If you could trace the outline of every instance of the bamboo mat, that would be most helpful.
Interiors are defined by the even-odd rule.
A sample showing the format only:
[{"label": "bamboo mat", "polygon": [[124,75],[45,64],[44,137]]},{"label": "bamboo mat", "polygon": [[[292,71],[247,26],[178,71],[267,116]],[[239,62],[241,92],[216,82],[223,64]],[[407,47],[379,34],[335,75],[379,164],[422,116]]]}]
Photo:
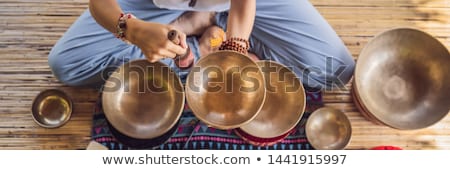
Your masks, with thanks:
[{"label": "bamboo mat", "polygon": [[[86,9],[88,0],[1,0],[0,6],[0,149],[77,149],[84,148],[89,144],[94,102],[97,98],[97,92],[91,89],[67,87],[61,84],[54,78],[47,64],[47,56],[52,46],[78,16]],[[398,27],[411,27],[418,28],[429,33],[439,39],[450,50],[450,0],[310,0],[331,24],[350,50],[355,59],[366,43],[375,35],[387,29]],[[353,137],[347,149],[365,149],[380,145],[393,145],[409,149],[450,149],[450,116],[431,127],[422,130],[402,131],[376,125],[364,119],[357,111],[348,90],[324,92],[324,100],[327,106],[335,107],[345,112],[349,117],[353,126]],[[31,100],[41,91],[50,88],[58,88],[68,92],[75,102],[72,119],[63,127],[55,129],[43,129],[33,122],[30,113]]]}]

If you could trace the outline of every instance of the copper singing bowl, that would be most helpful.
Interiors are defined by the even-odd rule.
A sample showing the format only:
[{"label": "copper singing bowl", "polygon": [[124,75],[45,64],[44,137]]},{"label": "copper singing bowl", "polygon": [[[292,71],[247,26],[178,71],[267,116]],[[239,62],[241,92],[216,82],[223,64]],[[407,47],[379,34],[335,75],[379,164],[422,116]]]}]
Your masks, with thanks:
[{"label": "copper singing bowl", "polygon": [[251,121],[240,128],[247,133],[253,136],[261,138],[273,138],[285,134],[297,125],[301,118],[305,109],[306,102],[305,97],[305,92],[302,84],[293,72],[286,67],[276,62],[266,60],[257,62],[264,74],[266,89],[266,98],[262,108],[256,117]]},{"label": "copper singing bowl", "polygon": [[55,89],[50,89],[40,92],[34,99],[32,105],[32,110],[31,108],[33,118],[37,124],[42,127],[49,128],[56,128],[62,126],[69,121],[70,117],[71,118],[73,103],[69,96],[63,91]]},{"label": "copper singing bowl", "polygon": [[323,107],[313,112],[308,119],[305,128],[306,135],[308,140],[312,146],[316,149],[321,150],[334,150],[345,149],[349,142],[350,142],[352,131],[351,123],[350,122],[346,115],[342,112],[333,108]]},{"label": "copper singing bowl", "polygon": [[253,119],[257,114],[261,108],[265,99],[265,87],[263,74],[256,63],[245,55],[236,52],[228,51],[219,51],[208,55],[200,59],[192,69],[187,78],[186,87],[187,102],[197,118],[210,126],[220,129],[231,129],[239,127]]},{"label": "copper singing bowl", "polygon": [[439,121],[447,115],[450,109],[450,55],[447,49],[437,40],[428,34],[418,30],[407,28],[399,28],[386,31],[378,35],[367,44],[360,54],[356,65],[355,76],[355,82],[357,93],[360,101],[374,117],[388,126],[399,129],[418,129],[427,127]]},{"label": "copper singing bowl", "polygon": [[102,97],[104,114],[108,120],[115,129],[127,136],[138,139],[150,139],[158,137],[169,131],[177,122],[181,115],[184,104],[184,94],[183,87],[179,78],[169,67],[164,64],[159,62],[151,63],[146,60],[134,60],[119,67],[108,79],[105,84]]}]

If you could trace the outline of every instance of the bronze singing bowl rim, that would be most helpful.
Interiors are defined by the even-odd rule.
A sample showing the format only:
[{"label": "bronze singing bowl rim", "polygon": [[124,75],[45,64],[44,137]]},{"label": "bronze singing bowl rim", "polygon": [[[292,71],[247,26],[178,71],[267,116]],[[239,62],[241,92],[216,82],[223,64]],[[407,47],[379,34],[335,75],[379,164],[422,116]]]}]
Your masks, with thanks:
[{"label": "bronze singing bowl rim", "polygon": [[[114,71],[105,83],[105,89],[115,81],[119,80],[120,88],[112,91],[103,91],[102,98],[102,103],[105,116],[112,126],[119,132],[129,137],[137,139],[153,139],[161,136],[172,129],[177,123],[183,111],[185,100],[185,95],[183,86],[179,77],[174,73],[170,67],[160,62],[151,63],[145,59],[137,59],[124,64]],[[148,83],[154,84],[160,82],[164,91],[152,91]],[[129,74],[128,81],[125,80],[125,73]],[[140,72],[132,69],[139,69],[146,68]],[[144,92],[140,86],[144,82]],[[148,103],[138,101],[153,100]],[[124,90],[126,86],[129,91],[128,93]],[[139,74],[136,76],[131,76],[136,72]],[[140,77],[145,77],[149,79],[140,79]],[[132,90],[138,87],[138,91]],[[139,78],[138,82],[135,78]],[[153,117],[158,120],[151,119]],[[147,70],[150,68],[154,70]],[[140,73],[145,75],[139,75]]]},{"label": "bronze singing bowl rim", "polygon": [[[295,73],[287,67],[274,61],[268,60],[261,60],[256,62],[263,72],[266,85],[266,98],[262,108],[254,119],[248,123],[240,127],[240,129],[252,136],[260,138],[274,138],[285,134],[294,128],[302,118],[306,107],[306,96],[304,88],[300,80],[297,78]],[[271,72],[263,71],[267,70],[262,68],[267,65],[271,67],[275,67],[277,74],[282,72],[287,74],[283,74],[284,77],[289,76],[287,81],[278,81],[280,78],[276,76],[271,76]],[[268,85],[274,84],[278,90],[284,85],[286,89],[288,85],[299,87],[296,91],[291,93],[286,91],[271,92]],[[290,116],[281,117],[275,115],[287,114],[290,113]],[[274,103],[279,109],[274,111]],[[280,96],[276,94],[282,94]]]},{"label": "bronze singing bowl rim", "polygon": [[351,92],[351,97],[353,98],[354,102],[354,103],[356,107],[362,115],[365,118],[375,124],[380,125],[387,125],[382,122],[374,117],[360,101],[360,98],[358,93],[356,89],[356,87],[353,81],[352,86],[352,88],[350,94]]},{"label": "bronze singing bowl rim", "polygon": [[[339,150],[344,149],[350,142],[352,134],[352,126],[350,121],[346,115],[341,111],[334,108],[328,107],[323,107],[314,111],[309,117],[307,121],[305,126],[305,130],[306,136],[308,140],[313,147],[318,150]],[[326,141],[321,141],[319,136],[322,132],[323,126],[319,125],[330,125],[330,120],[328,119],[326,121],[319,119],[324,117],[326,118],[330,118],[331,115],[335,119],[339,119],[340,125],[334,124],[335,126],[331,129],[339,129],[339,126],[343,126],[341,127],[344,128],[344,131],[338,133],[343,133],[343,135],[339,134],[339,139],[337,139],[337,142],[331,143],[327,141],[328,144],[322,144]],[[313,129],[314,125],[318,125],[321,126]]]},{"label": "bronze singing bowl rim", "polygon": [[[225,130],[237,128],[249,122],[255,118],[261,109],[266,97],[265,86],[263,74],[257,64],[247,56],[243,54],[233,51],[225,50],[211,53],[206,56],[199,59],[192,69],[199,69],[198,72],[205,73],[201,70],[211,66],[216,66],[223,70],[232,66],[239,68],[254,68],[258,82],[260,86],[255,94],[258,98],[253,101],[253,105],[247,110],[243,110],[244,114],[241,111],[239,117],[234,115],[231,117],[238,117],[231,121],[226,119],[227,114],[236,114],[234,110],[230,110],[219,112],[212,112],[209,110],[213,107],[204,106],[208,104],[203,101],[213,101],[211,100],[204,99],[206,95],[215,93],[207,91],[202,94],[201,93],[190,88],[195,86],[195,79],[194,75],[196,71],[192,71],[188,74],[186,82],[186,98],[190,108],[196,117],[207,125],[218,129]],[[214,108],[224,109],[224,103],[214,105]],[[204,83],[208,84],[208,81],[201,81],[201,86],[205,87]],[[231,101],[229,100],[223,99],[220,101]],[[218,63],[213,65],[208,65],[211,63]],[[224,79],[223,83],[227,83]],[[210,118],[214,116],[214,120]]]},{"label": "bronze singing bowl rim", "polygon": [[[56,89],[49,89],[42,91],[33,99],[32,104],[31,111],[33,119],[39,126],[46,128],[57,128],[62,126],[66,124],[71,118],[71,117],[73,110],[73,102],[71,98],[64,91]],[[65,111],[59,115],[60,120],[58,120],[54,123],[50,123],[46,121],[46,117],[42,115],[42,108],[44,103],[49,100],[48,97],[57,97],[61,99],[62,100],[64,100],[67,105],[66,111]],[[58,103],[59,105],[61,104],[65,105],[62,103]],[[66,106],[61,106],[64,107]]]},{"label": "bronze singing bowl rim", "polygon": [[246,142],[252,145],[261,147],[272,146],[282,141],[288,137],[288,136],[293,132],[289,131],[286,133],[276,137],[272,138],[259,138],[251,135],[247,133],[241,129],[239,128],[237,128],[233,130],[236,135]]},{"label": "bronze singing bowl rim", "polygon": [[[426,128],[435,124],[441,120],[449,113],[450,107],[450,101],[441,100],[445,97],[445,92],[450,97],[450,90],[449,83],[450,75],[445,73],[450,71],[446,66],[450,65],[450,56],[449,52],[443,44],[429,34],[414,28],[394,28],[382,32],[375,36],[362,50],[356,63],[354,81],[356,93],[359,100],[360,104],[366,108],[369,114],[387,126],[401,130],[410,130]],[[396,77],[403,82],[400,83],[409,89],[402,89],[403,94],[399,97],[410,95],[420,95],[422,96],[406,97],[402,100],[391,100],[387,102],[386,96],[395,96],[395,94],[389,92],[398,92],[398,90],[390,90],[380,85],[393,84],[400,87],[399,83],[388,83]],[[407,71],[399,72],[404,74],[411,73],[406,76],[415,77],[407,80],[405,76],[391,74],[379,81],[383,83],[377,86],[372,84],[377,83],[376,78],[370,75],[379,74],[383,74],[388,66],[399,70],[400,66]],[[438,81],[441,83],[439,92],[431,93],[438,90],[432,89]],[[412,104],[408,103],[409,109],[400,103],[415,102],[418,104]],[[434,105],[429,107],[422,104],[425,102]],[[370,91],[381,90],[377,93],[371,95]],[[426,91],[422,94],[416,94],[418,90]],[[375,99],[383,94],[386,100],[381,100],[380,97]],[[398,61],[403,62],[402,64],[390,64]],[[426,81],[432,78],[437,79],[436,81]],[[431,74],[430,68],[433,68],[434,74]],[[434,78],[437,72],[440,78]],[[415,92],[406,91],[413,88]],[[406,81],[414,81],[417,83],[411,83]],[[371,81],[371,86],[366,84]],[[414,70],[426,70],[419,72]],[[384,61],[390,59],[389,63]],[[408,101],[407,99],[414,100],[416,101]],[[400,112],[400,108],[405,110]],[[427,86],[422,88],[419,86]],[[374,69],[376,65],[378,68]]]},{"label": "bronze singing bowl rim", "polygon": [[165,133],[157,137],[149,139],[139,139],[133,138],[123,134],[116,129],[109,123],[108,122],[108,126],[110,129],[111,134],[113,135],[116,140],[134,149],[155,149],[168,142],[171,137],[177,132],[177,127],[178,123]]}]

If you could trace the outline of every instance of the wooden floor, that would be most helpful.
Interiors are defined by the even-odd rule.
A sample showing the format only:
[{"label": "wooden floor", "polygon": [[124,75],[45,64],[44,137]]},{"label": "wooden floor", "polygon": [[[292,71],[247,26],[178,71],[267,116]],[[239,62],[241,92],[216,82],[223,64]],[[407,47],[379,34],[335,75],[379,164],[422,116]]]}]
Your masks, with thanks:
[{"label": "wooden floor", "polygon": [[[82,11],[86,9],[88,0],[1,0],[0,6],[0,149],[74,149],[85,148],[89,142],[93,108],[97,95],[96,90],[68,87],[61,84],[54,78],[47,64],[47,56],[52,46]],[[450,50],[450,0],[310,0],[336,30],[350,50],[356,60],[359,53],[366,43],[375,35],[384,30],[397,27],[411,27],[418,28],[431,34],[439,39]],[[325,92],[324,98],[326,105],[338,108],[344,111],[350,117],[353,127],[353,137],[347,149],[365,149],[380,145],[393,145],[402,147],[406,149],[450,149],[450,116],[433,126],[425,129],[412,131],[401,131],[382,126],[375,125],[361,117],[352,103],[349,91],[344,91]],[[43,129],[33,122],[30,113],[31,103],[36,94],[45,89],[59,88],[68,92],[75,102],[73,118],[64,126],[57,129]]]}]

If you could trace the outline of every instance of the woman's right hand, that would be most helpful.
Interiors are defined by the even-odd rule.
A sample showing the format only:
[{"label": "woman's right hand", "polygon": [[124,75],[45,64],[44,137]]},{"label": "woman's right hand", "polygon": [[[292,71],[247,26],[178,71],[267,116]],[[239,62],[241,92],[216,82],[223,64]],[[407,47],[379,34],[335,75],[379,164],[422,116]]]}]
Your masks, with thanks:
[{"label": "woman's right hand", "polygon": [[186,35],[177,29],[179,44],[169,40],[168,35],[169,31],[176,30],[175,28],[168,25],[150,22],[146,22],[138,19],[129,19],[127,22],[127,29],[125,35],[128,41],[135,45],[139,47],[150,62],[156,62],[164,58],[173,58],[179,55],[185,54],[187,50]]}]

